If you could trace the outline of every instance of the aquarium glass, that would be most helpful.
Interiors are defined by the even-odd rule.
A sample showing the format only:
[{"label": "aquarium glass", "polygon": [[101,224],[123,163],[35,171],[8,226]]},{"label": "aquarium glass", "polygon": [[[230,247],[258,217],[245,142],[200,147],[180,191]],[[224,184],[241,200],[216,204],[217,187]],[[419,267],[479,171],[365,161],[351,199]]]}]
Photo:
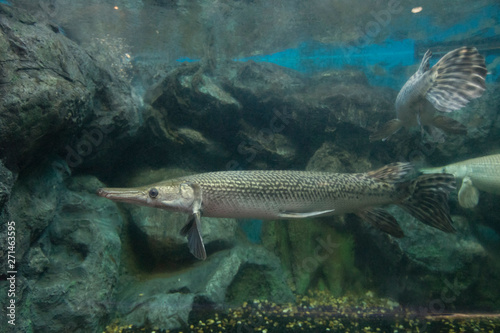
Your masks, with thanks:
[{"label": "aquarium glass", "polygon": [[500,330],[500,6],[498,0],[309,0],[0,0],[0,277],[0,332],[495,332]]}]

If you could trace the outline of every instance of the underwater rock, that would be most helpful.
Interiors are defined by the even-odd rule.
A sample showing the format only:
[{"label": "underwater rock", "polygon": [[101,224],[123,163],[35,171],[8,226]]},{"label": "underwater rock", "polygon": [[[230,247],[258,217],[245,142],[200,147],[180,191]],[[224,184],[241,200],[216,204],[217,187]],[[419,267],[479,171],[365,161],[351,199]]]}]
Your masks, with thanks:
[{"label": "underwater rock", "polygon": [[279,256],[296,293],[303,294],[310,290],[327,290],[333,295],[343,295],[347,293],[355,293],[362,292],[361,286],[366,284],[365,278],[358,268],[354,264],[355,256],[353,239],[351,235],[335,228],[324,220],[315,221],[306,219],[304,220],[282,221],[269,222],[264,225],[262,238],[264,246]]},{"label": "underwater rock", "polygon": [[[245,246],[238,246],[231,255],[238,268],[235,275],[234,265],[231,260],[223,261],[224,270],[223,268],[219,274],[213,277],[209,285],[211,298],[222,301],[221,295],[214,297],[217,293],[217,288],[226,288],[224,302],[230,305],[252,299],[265,299],[280,303],[291,301],[293,297],[290,287],[286,282],[286,274],[283,270],[282,264],[278,257],[264,248],[248,244]],[[233,277],[228,285],[222,278],[225,275]]]},{"label": "underwater rock", "polygon": [[[300,103],[298,120],[308,121],[303,124],[309,127],[315,123],[313,119],[309,119],[305,116],[320,118],[315,121],[323,121],[324,131],[335,132],[337,128],[346,125],[367,131],[372,130],[376,123],[387,116],[387,112],[394,112],[395,92],[389,88],[370,86],[366,79],[361,79],[359,70],[338,70],[335,76],[332,71],[321,73],[310,79],[304,90],[298,92],[294,97],[294,103]],[[344,79],[339,81],[339,77]]]},{"label": "underwater rock", "polygon": [[326,139],[343,141],[346,147],[352,147],[353,140],[366,146],[368,132],[387,111],[394,108],[395,91],[385,88],[370,87],[364,74],[359,71],[349,70],[328,71],[313,78],[308,78],[298,72],[270,63],[247,62],[219,62],[217,68],[211,69],[199,63],[186,64],[166,74],[146,92],[145,103],[152,103],[145,118],[153,136],[165,142],[165,155],[175,149],[181,150],[183,156],[192,151],[199,152],[204,143],[191,140],[184,140],[182,131],[188,130],[221,147],[226,154],[221,159],[212,154],[211,164],[218,169],[265,168],[287,168],[295,163],[304,164],[300,156],[312,154],[310,150],[318,148]]},{"label": "underwater rock", "polygon": [[[240,159],[244,162],[252,163],[256,160],[254,164],[260,169],[266,169],[275,168],[273,169],[285,168],[297,158],[297,149],[295,145],[289,137],[281,134],[279,131],[273,131],[267,128],[261,129],[248,124],[244,121],[240,121],[241,129],[238,134],[239,144],[237,148],[238,152],[244,158]],[[229,163],[228,168],[238,169],[230,163]]]},{"label": "underwater rock", "polygon": [[227,150],[227,142],[234,140],[238,126],[231,126],[238,123],[239,111],[241,107],[240,103],[224,90],[216,80],[203,71],[204,67],[198,63],[184,65],[167,73],[145,93],[144,102],[151,105],[146,107],[144,112],[145,126],[143,137],[146,141],[145,145],[150,146],[160,158],[159,165],[164,164],[173,156],[177,159],[183,159],[192,167],[208,164],[213,165],[224,165],[229,159],[229,154]]},{"label": "underwater rock", "polygon": [[158,110],[165,110],[173,124],[184,124],[198,131],[200,127],[220,131],[220,123],[217,123],[224,114],[227,117],[233,114],[233,121],[243,105],[237,100],[221,86],[215,78],[204,72],[207,69],[199,63],[193,63],[191,64],[184,64],[180,67],[168,73],[147,91],[144,98],[145,103],[150,104]]},{"label": "underwater rock", "polygon": [[[167,258],[167,261],[176,261],[181,262],[191,258],[187,244],[187,237],[180,235],[180,231],[187,222],[187,215],[180,213],[173,213],[159,209],[146,207],[134,206],[125,208],[130,212],[134,232],[132,238],[140,240],[141,250],[149,253],[152,266],[153,265],[159,264]],[[202,223],[201,232],[208,255],[215,251],[233,246],[237,225],[235,219],[214,218],[204,217]]]},{"label": "underwater rock", "polygon": [[216,72],[224,87],[250,111],[259,114],[263,112],[262,108],[267,109],[273,104],[276,108],[284,102],[292,94],[305,88],[306,83],[303,75],[298,72],[272,63],[262,62],[247,61],[245,62],[229,62],[222,64],[218,67]]},{"label": "underwater rock", "polygon": [[372,169],[372,165],[368,159],[369,150],[361,148],[354,151],[348,149],[342,145],[346,142],[338,139],[336,143],[327,141],[312,155],[306,167],[306,171],[318,171],[340,173],[351,173],[368,171]]},{"label": "underwater rock", "polygon": [[10,219],[16,222],[16,259],[21,262],[27,252],[33,244],[33,241],[39,239],[56,216],[59,202],[66,191],[63,182],[67,174],[63,171],[49,164],[45,163],[37,168],[32,170],[26,174],[20,174],[19,177],[12,190],[11,197],[6,206],[10,214]]},{"label": "underwater rock", "polygon": [[391,206],[386,209],[394,216],[405,233],[405,237],[397,239],[383,233],[364,223],[354,221],[355,217],[350,217],[349,222],[353,227],[356,243],[362,243],[364,247],[356,249],[356,257],[363,267],[368,267],[372,273],[372,279],[380,292],[408,304],[421,304],[440,296],[450,288],[450,284],[456,285],[455,290],[451,290],[454,294],[453,305],[457,306],[470,304],[474,303],[473,291],[476,285],[484,279],[480,273],[480,266],[492,267],[487,263],[490,259],[487,251],[472,233],[468,221],[462,216],[452,216],[457,233],[447,234],[421,223],[398,207]]},{"label": "underwater rock", "polygon": [[149,325],[157,329],[173,329],[186,327],[189,315],[192,309],[194,296],[193,294],[174,293],[168,294],[158,293],[151,296],[144,296],[144,292],[141,292],[141,302],[136,307],[125,317],[124,322],[133,325],[142,326]]},{"label": "underwater rock", "polygon": [[199,132],[189,128],[179,128],[176,133],[179,139],[180,140],[185,142],[189,145],[189,149],[193,149],[201,151],[209,155],[223,157],[227,158],[228,154],[216,143],[206,138]]},{"label": "underwater rock", "polygon": [[[104,151],[103,138],[114,130],[113,126],[120,127],[120,134],[135,131],[139,125],[136,100],[133,96],[129,83],[118,76],[108,67],[99,67],[99,63],[86,51],[65,36],[48,23],[39,22],[34,19],[27,20],[25,11],[16,6],[0,6],[0,59],[1,65],[0,78],[2,101],[0,108],[0,156],[9,168],[16,166],[22,168],[52,152],[66,157],[69,167],[76,167],[95,157],[97,147]],[[101,53],[110,52],[101,47]]]},{"label": "underwater rock", "polygon": [[4,166],[1,160],[0,161],[0,213],[1,213],[6,202],[9,200],[11,191],[17,176]]},{"label": "underwater rock", "polygon": [[[311,148],[316,148],[323,140],[346,135],[353,138],[359,133],[363,135],[380,118],[380,114],[393,109],[394,92],[388,88],[371,87],[363,73],[355,70],[332,70],[318,74],[312,77],[307,77],[295,71],[270,63],[257,63],[250,61],[242,63],[236,62],[219,67],[217,72],[226,90],[243,104],[242,116],[246,123],[266,133],[270,132],[276,136],[285,135],[297,151],[294,162],[298,161],[302,147],[310,143]],[[334,132],[346,126],[350,129],[345,132],[339,131],[338,135]],[[312,153],[307,150],[306,155]]]},{"label": "underwater rock", "polygon": [[78,176],[69,178],[51,165],[45,165],[32,172],[22,174],[13,189],[12,198],[8,204],[11,217],[16,223],[16,258],[18,262],[18,281],[25,281],[18,285],[16,300],[18,307],[19,325],[29,331],[58,332],[72,330],[98,331],[103,328],[115,306],[113,299],[121,255],[121,242],[119,237],[122,226],[122,220],[115,205],[102,200],[95,195],[95,188],[103,185],[94,176]]},{"label": "underwater rock", "polygon": [[487,254],[484,248],[479,242],[471,233],[468,222],[464,217],[458,216],[453,216],[454,225],[457,229],[457,233],[449,234],[437,231],[430,227],[424,225],[403,211],[394,207],[391,212],[398,221],[407,236],[400,239],[395,239],[401,250],[405,255],[414,265],[419,266],[428,271],[436,271],[444,273],[456,272],[466,267],[475,261],[482,260]]},{"label": "underwater rock", "polygon": [[241,245],[228,250],[220,251],[209,256],[205,261],[176,270],[162,276],[158,274],[154,276],[140,276],[125,279],[118,297],[117,308],[120,319],[123,323],[141,326],[148,325],[161,329],[175,329],[184,327],[190,318],[200,316],[201,313],[207,313],[215,309],[224,309],[243,300],[258,299],[268,299],[279,303],[293,301],[293,296],[285,281],[279,259],[261,247]]},{"label": "underwater rock", "polygon": [[[500,116],[498,113],[500,106],[500,85],[497,83],[488,83],[487,88],[482,96],[469,105],[461,109],[453,112],[457,114],[455,118],[466,126],[468,131],[467,135],[467,139],[481,142],[487,140],[488,137],[498,137],[498,131],[499,127],[498,120]],[[451,149],[456,150],[452,142]]]}]

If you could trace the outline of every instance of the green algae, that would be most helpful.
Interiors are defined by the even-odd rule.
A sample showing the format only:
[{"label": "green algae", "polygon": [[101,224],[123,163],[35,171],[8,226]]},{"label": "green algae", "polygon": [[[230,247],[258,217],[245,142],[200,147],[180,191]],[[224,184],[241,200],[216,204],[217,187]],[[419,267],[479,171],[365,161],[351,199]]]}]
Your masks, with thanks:
[{"label": "green algae", "polygon": [[263,332],[267,333],[280,332],[326,332],[330,331],[341,332],[438,332],[495,332],[500,325],[500,314],[453,314],[423,315],[413,310],[405,308],[390,299],[378,298],[369,292],[361,296],[353,296],[335,297],[328,293],[317,291],[305,296],[297,296],[296,303],[277,304],[263,300],[255,300],[242,303],[240,307],[226,309],[226,311],[206,313],[207,318],[197,318],[187,323],[185,328],[177,330],[163,330],[152,327],[138,327],[131,325],[121,326],[114,322],[106,328],[105,333],[166,332],[174,333],[187,332]]}]

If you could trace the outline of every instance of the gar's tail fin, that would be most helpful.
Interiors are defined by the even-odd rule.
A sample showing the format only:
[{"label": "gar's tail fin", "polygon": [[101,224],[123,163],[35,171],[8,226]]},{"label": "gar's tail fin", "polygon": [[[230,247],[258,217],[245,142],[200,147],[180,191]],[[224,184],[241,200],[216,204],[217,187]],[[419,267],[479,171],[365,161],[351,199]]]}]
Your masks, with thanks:
[{"label": "gar's tail fin", "polygon": [[430,174],[422,175],[410,182],[408,186],[409,196],[398,204],[412,215],[422,222],[428,225],[446,232],[454,232],[455,228],[453,227],[451,218],[449,214],[448,199],[449,193],[454,190],[456,185],[454,176],[450,174]]},{"label": "gar's tail fin", "polygon": [[462,47],[449,52],[436,63],[427,74],[431,82],[431,86],[425,95],[426,99],[432,103],[436,109],[445,112],[450,112],[464,107],[470,100],[480,97],[485,89],[485,79],[487,72],[484,57],[480,55],[476,48],[472,47]]}]

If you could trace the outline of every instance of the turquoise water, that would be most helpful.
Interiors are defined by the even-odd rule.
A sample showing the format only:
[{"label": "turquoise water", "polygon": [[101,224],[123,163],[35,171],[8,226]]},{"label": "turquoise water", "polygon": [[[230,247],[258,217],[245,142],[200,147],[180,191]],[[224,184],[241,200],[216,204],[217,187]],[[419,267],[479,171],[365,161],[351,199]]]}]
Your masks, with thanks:
[{"label": "turquoise water", "polygon": [[[351,66],[363,69],[369,80],[370,84],[390,87],[396,90],[404,84],[406,79],[397,77],[397,70],[402,66],[409,66],[416,63],[428,47],[445,45],[448,51],[463,45],[463,36],[492,18],[500,18],[500,6],[496,4],[491,4],[468,14],[464,21],[443,29],[436,29],[433,23],[433,13],[423,13],[411,22],[413,29],[423,32],[426,36],[424,40],[404,39],[398,38],[398,32],[389,32],[387,38],[381,42],[373,43],[370,30],[372,22],[376,32],[389,22],[391,18],[389,15],[381,17],[372,11],[372,20],[367,23],[358,40],[347,43],[324,44],[313,41],[304,41],[295,48],[281,50],[271,54],[246,57],[233,59],[237,61],[244,61],[269,62],[309,74],[332,69],[340,69]],[[481,44],[481,53],[485,55],[487,63],[492,63],[499,55],[498,45],[500,41],[495,26],[489,26],[471,37]],[[500,74],[498,66],[490,68],[491,74],[486,78],[490,82],[497,81]],[[384,75],[376,74],[372,68],[376,65],[382,67],[385,71]],[[176,61],[196,61],[195,59],[181,58]],[[438,59],[432,59],[431,65],[435,63]]]}]

